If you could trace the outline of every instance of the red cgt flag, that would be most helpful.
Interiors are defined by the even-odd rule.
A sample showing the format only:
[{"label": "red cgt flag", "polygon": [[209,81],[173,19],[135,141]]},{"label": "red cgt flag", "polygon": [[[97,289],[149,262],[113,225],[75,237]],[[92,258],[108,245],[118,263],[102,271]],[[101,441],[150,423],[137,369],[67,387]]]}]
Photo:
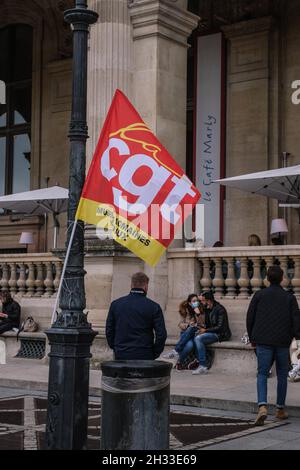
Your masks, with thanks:
[{"label": "red cgt flag", "polygon": [[153,267],[174,238],[176,232],[182,225],[185,219],[192,211],[200,197],[199,192],[171,156],[146,125],[124,94],[118,89],[115,94],[101,133],[96,149],[84,186],[77,211],[76,218],[109,230],[116,241],[126,247]]}]

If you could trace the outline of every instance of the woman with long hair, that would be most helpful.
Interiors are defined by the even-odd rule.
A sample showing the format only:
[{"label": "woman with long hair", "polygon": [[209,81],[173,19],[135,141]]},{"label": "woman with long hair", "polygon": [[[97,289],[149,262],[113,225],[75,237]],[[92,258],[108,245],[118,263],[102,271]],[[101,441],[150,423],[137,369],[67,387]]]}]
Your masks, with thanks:
[{"label": "woman with long hair", "polygon": [[178,326],[180,330],[180,338],[175,347],[170,353],[163,355],[164,358],[172,359],[173,358],[180,358],[182,351],[187,349],[187,345],[189,342],[189,348],[193,349],[193,339],[196,333],[199,329],[199,325],[204,322],[204,318],[205,316],[197,294],[190,294],[185,301],[182,302],[179,306],[179,313],[181,318]]}]

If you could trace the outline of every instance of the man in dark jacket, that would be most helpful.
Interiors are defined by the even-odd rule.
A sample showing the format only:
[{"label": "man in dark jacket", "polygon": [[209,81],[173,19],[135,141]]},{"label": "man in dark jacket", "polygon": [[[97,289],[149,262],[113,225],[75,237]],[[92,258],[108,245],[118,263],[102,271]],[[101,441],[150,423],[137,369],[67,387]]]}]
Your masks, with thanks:
[{"label": "man in dark jacket", "polygon": [[205,325],[199,329],[199,333],[194,340],[197,356],[200,366],[191,374],[206,374],[208,371],[206,353],[206,346],[213,343],[227,341],[231,339],[231,332],[229,326],[228,318],[226,310],[221,304],[215,301],[213,293],[210,290],[201,294],[201,301],[204,305],[206,310],[205,317]]},{"label": "man in dark jacket", "polygon": [[137,273],[132,276],[131,289],[130,293],[126,296],[113,301],[110,307],[106,324],[106,337],[110,348],[114,350],[115,360],[153,360],[159,357],[164,348],[165,343],[167,336],[163,314],[160,306],[156,303],[146,297],[148,289],[149,278],[143,273]]},{"label": "man in dark jacket", "polygon": [[17,302],[13,300],[9,292],[7,291],[2,291],[0,294],[0,300],[2,303],[2,309],[0,313],[0,333],[11,330],[14,328],[19,328],[20,322],[20,313],[21,311],[20,306]]},{"label": "man in dark jacket", "polygon": [[257,383],[258,404],[259,408],[256,420],[254,425],[263,425],[267,415],[267,381],[270,369],[274,360],[276,361],[277,383],[277,404],[276,417],[280,419],[284,419],[288,418],[288,413],[284,410],[287,390],[287,379],[289,368],[289,348],[293,338],[300,339],[300,314],[298,304],[295,296],[283,289],[280,285],[283,278],[283,270],[278,266],[273,266],[268,269],[267,276],[271,286],[256,293],[250,303],[247,314],[247,330],[251,343],[256,343],[256,349],[258,366]]}]

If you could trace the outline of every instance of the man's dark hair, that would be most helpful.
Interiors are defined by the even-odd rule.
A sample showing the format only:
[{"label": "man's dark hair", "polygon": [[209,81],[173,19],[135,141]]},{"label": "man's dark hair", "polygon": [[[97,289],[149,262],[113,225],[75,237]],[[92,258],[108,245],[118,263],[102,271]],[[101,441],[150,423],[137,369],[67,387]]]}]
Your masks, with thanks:
[{"label": "man's dark hair", "polygon": [[267,278],[271,285],[280,285],[283,279],[283,270],[277,265],[269,267],[269,268],[267,272]]},{"label": "man's dark hair", "polygon": [[202,296],[206,299],[205,300],[214,302],[215,300],[214,295],[212,291],[204,291],[206,292],[202,292],[201,295]]},{"label": "man's dark hair", "polygon": [[149,279],[147,275],[141,272],[139,272],[134,274],[133,273],[131,280],[131,286],[134,288],[140,288],[142,287],[149,282]]}]

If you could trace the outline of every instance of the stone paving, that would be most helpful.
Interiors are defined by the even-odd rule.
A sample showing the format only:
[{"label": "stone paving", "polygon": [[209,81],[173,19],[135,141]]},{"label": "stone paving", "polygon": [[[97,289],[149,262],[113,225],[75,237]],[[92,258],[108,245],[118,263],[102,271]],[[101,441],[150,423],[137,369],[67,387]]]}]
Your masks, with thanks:
[{"label": "stone paving", "polygon": [[[205,448],[210,445],[218,444],[222,442],[243,437],[279,427],[286,423],[271,421],[262,428],[254,428],[252,417],[238,416],[225,416],[195,408],[177,407],[172,407],[170,418],[170,449],[181,451],[195,450]],[[4,392],[1,388],[3,396],[0,400],[0,450],[45,450],[45,429],[47,405],[47,400],[44,395],[28,394],[22,395],[14,393]],[[90,401],[89,408],[88,431],[87,450],[99,450],[100,444],[101,403],[99,398]]]},{"label": "stone paving", "polygon": [[[231,418],[236,417],[240,419],[253,420],[256,412],[256,377],[246,372],[237,374],[233,370],[231,374],[216,373],[212,369],[207,375],[201,376],[192,375],[190,371],[179,371],[173,370],[171,378],[171,394],[172,404],[180,410],[211,415],[212,413],[216,413],[218,417],[225,416]],[[229,440],[213,443],[203,449],[290,449],[300,449],[300,382],[288,384],[288,394],[287,403],[290,416],[289,423],[277,428],[264,429],[264,431]],[[48,374],[48,366],[43,361],[24,359],[14,359],[5,365],[0,365],[0,398],[10,398],[16,396],[46,397]],[[101,372],[97,370],[91,370],[90,377],[90,394],[95,400],[99,400],[101,393],[100,385],[101,381]],[[276,398],[276,377],[270,377],[269,385],[270,416],[266,422],[272,424],[274,421],[274,405]],[[172,446],[175,447],[177,437],[171,437]],[[32,421],[32,414],[28,413],[26,420]],[[185,405],[182,410],[181,405]]]}]

